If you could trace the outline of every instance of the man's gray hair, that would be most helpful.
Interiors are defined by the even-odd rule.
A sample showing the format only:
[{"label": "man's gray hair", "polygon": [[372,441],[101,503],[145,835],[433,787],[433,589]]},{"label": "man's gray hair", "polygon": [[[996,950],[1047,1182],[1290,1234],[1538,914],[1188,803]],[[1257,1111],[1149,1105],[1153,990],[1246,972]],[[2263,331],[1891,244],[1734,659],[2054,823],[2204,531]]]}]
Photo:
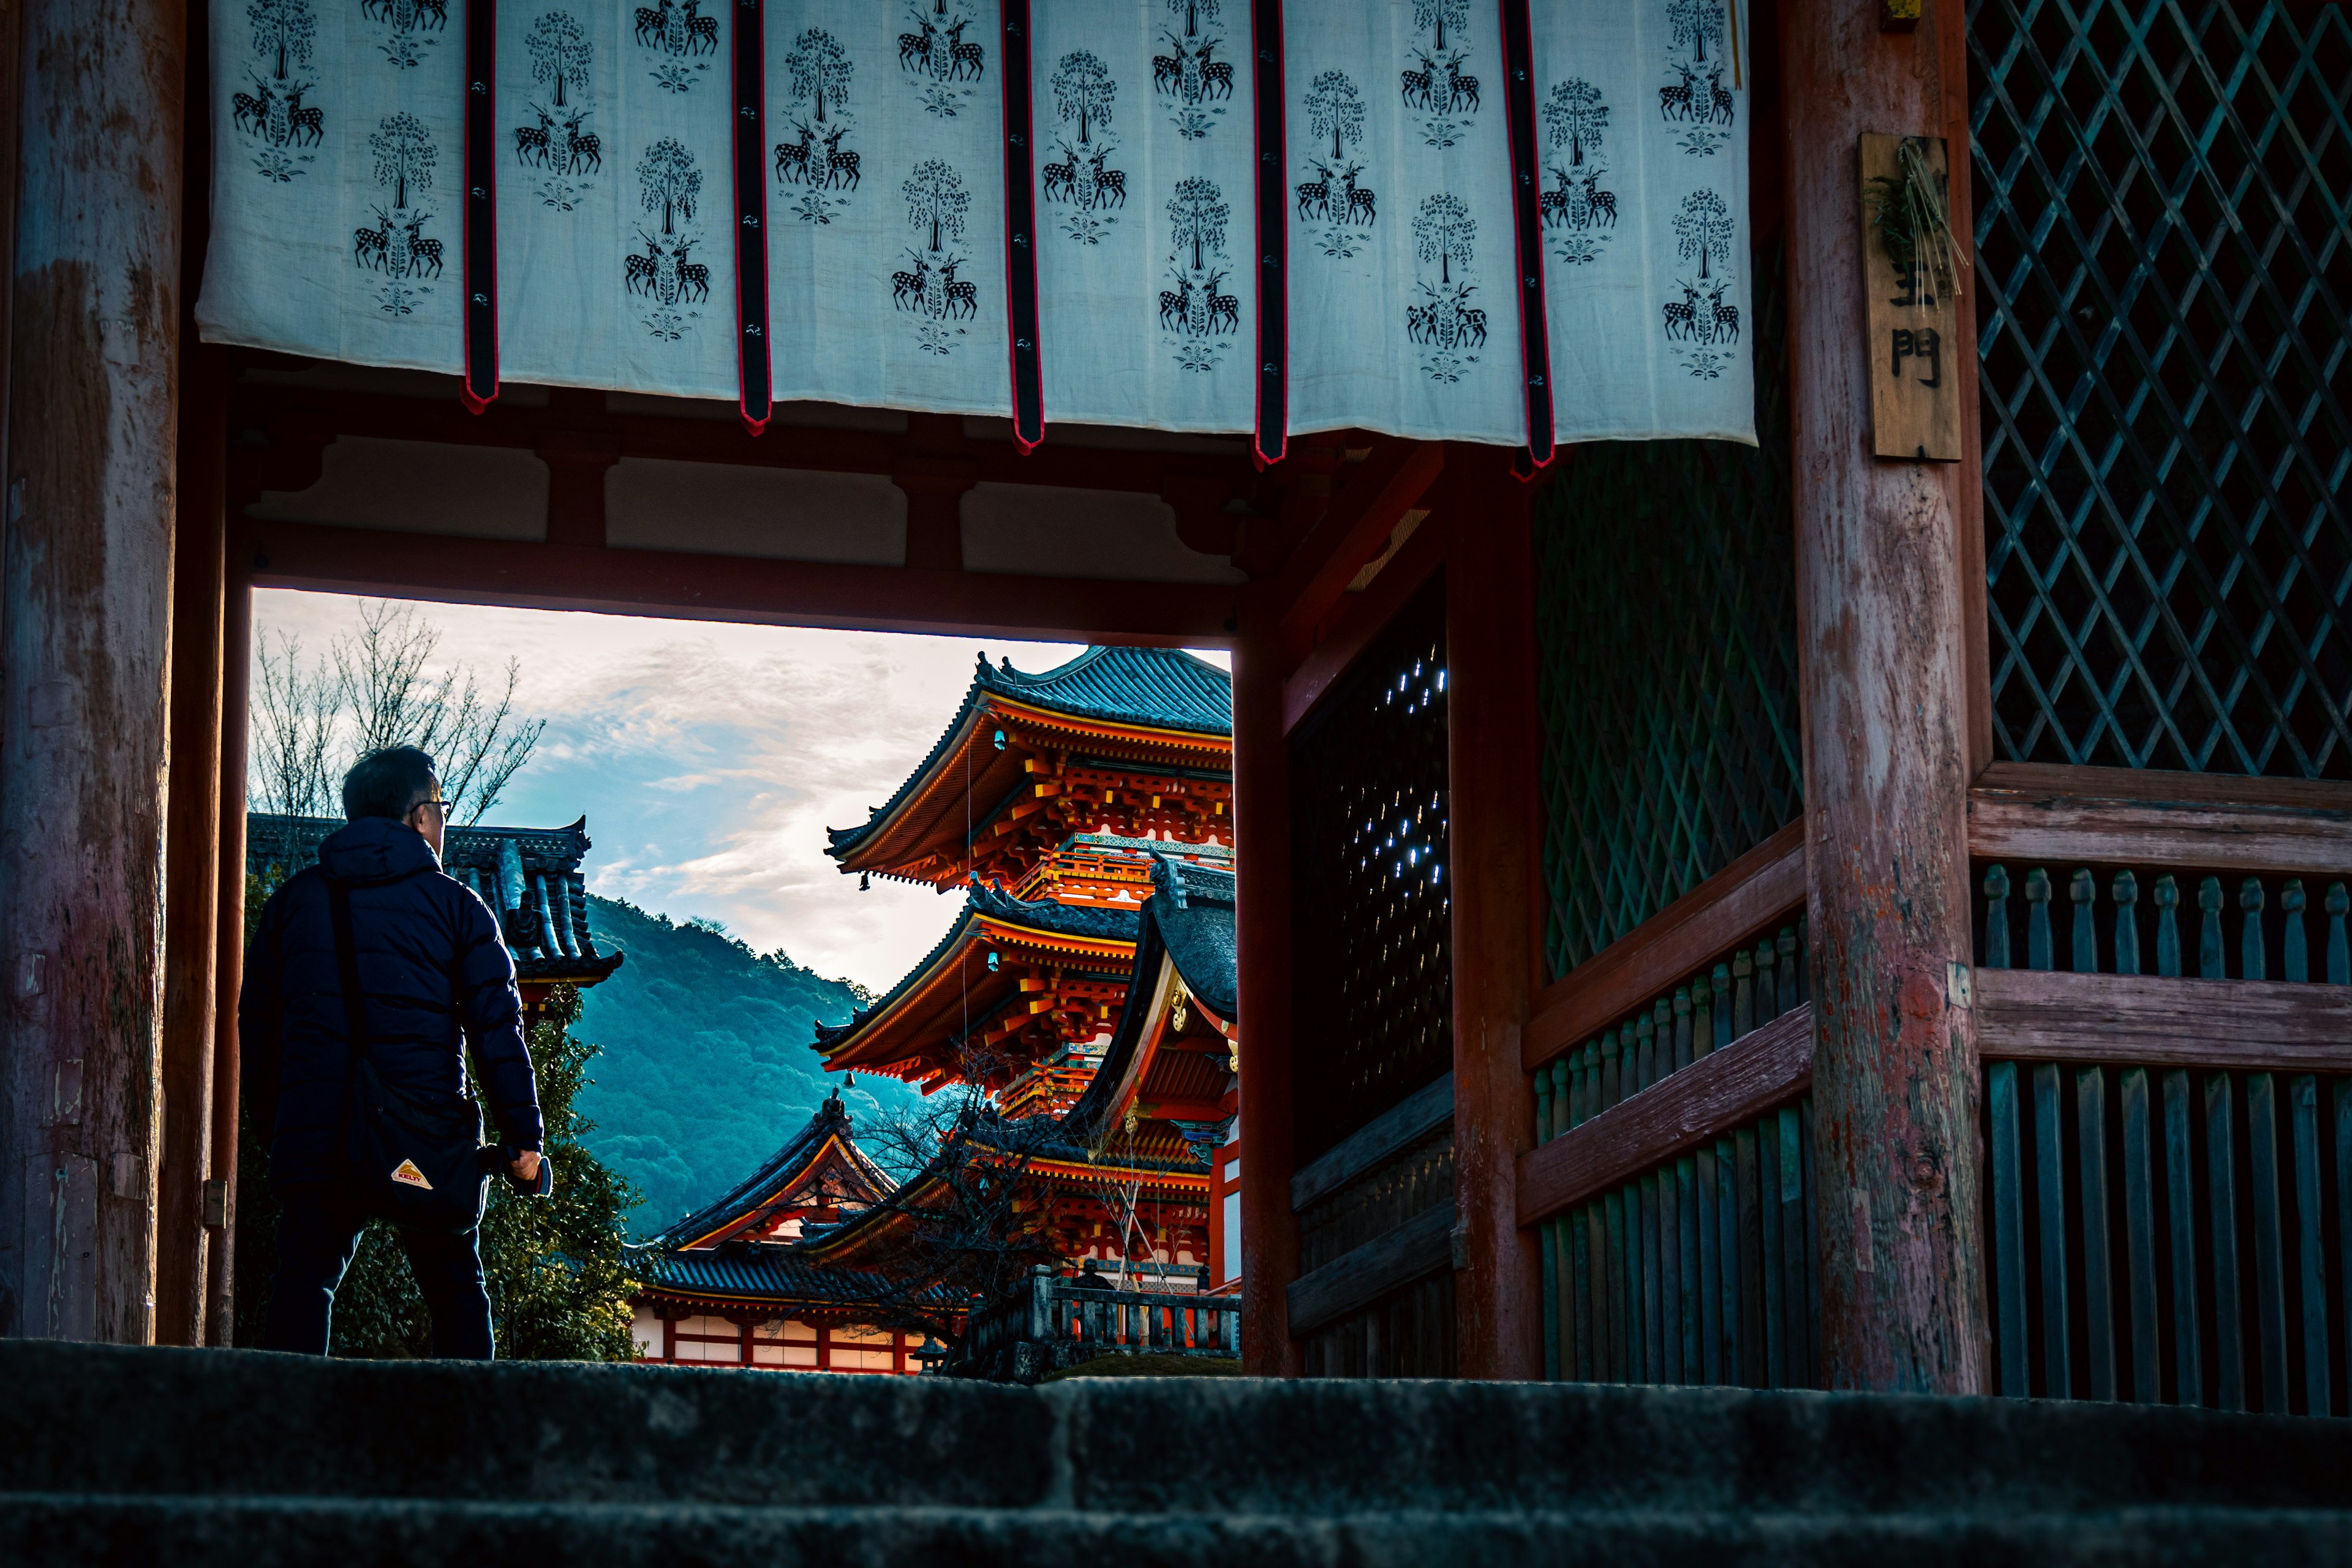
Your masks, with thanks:
[{"label": "man's gray hair", "polygon": [[347,819],[354,822],[367,817],[404,818],[418,802],[431,798],[438,784],[437,765],[430,754],[413,745],[379,749],[362,757],[343,778],[341,795]]}]

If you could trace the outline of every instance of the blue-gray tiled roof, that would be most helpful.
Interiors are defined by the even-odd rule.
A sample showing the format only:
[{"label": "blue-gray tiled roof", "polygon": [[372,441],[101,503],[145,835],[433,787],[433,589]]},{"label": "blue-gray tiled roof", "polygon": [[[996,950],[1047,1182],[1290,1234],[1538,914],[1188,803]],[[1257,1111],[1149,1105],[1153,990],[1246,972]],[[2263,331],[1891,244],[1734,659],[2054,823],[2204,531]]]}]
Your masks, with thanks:
[{"label": "blue-gray tiled roof", "polygon": [[1135,723],[1209,735],[1232,735],[1232,689],[1230,673],[1178,649],[1094,647],[1065,664],[1036,675],[991,664],[981,655],[971,687],[940,741],[887,803],[870,810],[867,823],[855,827],[828,829],[831,855],[845,855],[879,823],[887,818],[950,751],[975,706],[991,694],[1076,717]]}]

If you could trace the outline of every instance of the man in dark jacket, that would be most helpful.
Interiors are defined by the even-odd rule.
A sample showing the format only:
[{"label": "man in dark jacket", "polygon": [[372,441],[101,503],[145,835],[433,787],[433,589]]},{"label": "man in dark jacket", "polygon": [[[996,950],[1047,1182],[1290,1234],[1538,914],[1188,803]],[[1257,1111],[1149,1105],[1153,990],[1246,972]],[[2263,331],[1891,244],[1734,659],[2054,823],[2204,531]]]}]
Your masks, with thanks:
[{"label": "man in dark jacket", "polygon": [[[375,751],[354,766],[341,785],[348,825],[323,841],[318,865],[293,875],[266,903],[247,959],[238,1013],[249,1126],[269,1135],[269,1181],[281,1207],[264,1348],[326,1353],[333,1299],[371,1215],[343,1180],[349,1137],[350,1034],[331,910],[330,879],[347,884],[369,1058],[385,1083],[418,1102],[471,1110],[464,1047],[470,1044],[516,1182],[537,1182],[542,1131],[512,963],[493,914],[478,896],[440,869],[446,814],[433,758],[414,747]],[[415,1282],[431,1312],[436,1355],[488,1360],[494,1348],[476,1230],[439,1235],[404,1227],[401,1233]]]}]

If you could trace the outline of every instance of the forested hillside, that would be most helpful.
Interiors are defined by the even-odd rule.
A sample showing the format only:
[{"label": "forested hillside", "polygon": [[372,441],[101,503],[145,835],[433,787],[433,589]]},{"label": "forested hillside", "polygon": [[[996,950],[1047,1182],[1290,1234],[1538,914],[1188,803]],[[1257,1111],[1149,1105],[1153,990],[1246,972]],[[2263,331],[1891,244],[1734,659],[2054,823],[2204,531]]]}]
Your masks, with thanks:
[{"label": "forested hillside", "polygon": [[[590,924],[600,948],[624,950],[628,958],[610,979],[586,992],[578,1034],[604,1047],[579,1107],[596,1126],[585,1141],[593,1152],[645,1194],[631,1219],[632,1235],[643,1238],[740,1181],[797,1131],[841,1079],[823,1072],[811,1046],[814,1022],[843,1023],[861,999],[849,984],[801,969],[781,952],[762,956],[720,929],[696,923],[677,924],[629,904],[591,896]],[[882,1097],[900,1104],[913,1093],[893,1080],[861,1078],[844,1094],[856,1121],[873,1126]]]}]

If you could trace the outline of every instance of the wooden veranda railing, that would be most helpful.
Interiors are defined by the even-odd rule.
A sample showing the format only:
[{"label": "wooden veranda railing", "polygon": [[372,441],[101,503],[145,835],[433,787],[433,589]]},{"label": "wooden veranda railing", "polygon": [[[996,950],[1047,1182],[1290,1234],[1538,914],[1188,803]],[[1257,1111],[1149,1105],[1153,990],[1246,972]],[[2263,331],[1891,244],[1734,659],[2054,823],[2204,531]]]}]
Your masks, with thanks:
[{"label": "wooden veranda railing", "polygon": [[1811,1386],[1819,1366],[1809,1088],[1811,1027],[1802,935],[1803,847],[1792,826],[1556,985],[1528,1030],[1538,1147],[1522,1169],[1521,1213],[1539,1209],[1547,1377],[1584,1381]]},{"label": "wooden veranda railing", "polygon": [[1234,1298],[1097,1289],[1055,1275],[1049,1266],[1037,1265],[1005,1295],[983,1305],[976,1299],[963,1334],[940,1369],[949,1375],[1024,1383],[1104,1353],[1224,1357],[1238,1356],[1239,1305]]},{"label": "wooden veranda railing", "polygon": [[[2000,765],[1971,793],[1979,940],[1970,986],[1984,1084],[1985,1227],[1993,1389],[2015,1396],[2105,1398],[2313,1415],[2352,1415],[2352,813],[2334,795],[2251,782]],[[1768,1013],[1789,992],[1755,983],[1724,1044],[1709,943],[1751,953],[1780,896],[1803,885],[1800,870],[1759,850],[1580,970],[1528,1026],[1528,1064],[1536,1074],[1537,1147],[1520,1160],[1519,1209],[1543,1247],[1547,1374],[1571,1379],[1799,1385],[1820,1381],[1810,1005]],[[1701,1053],[1703,1016],[1720,1043]]]}]

